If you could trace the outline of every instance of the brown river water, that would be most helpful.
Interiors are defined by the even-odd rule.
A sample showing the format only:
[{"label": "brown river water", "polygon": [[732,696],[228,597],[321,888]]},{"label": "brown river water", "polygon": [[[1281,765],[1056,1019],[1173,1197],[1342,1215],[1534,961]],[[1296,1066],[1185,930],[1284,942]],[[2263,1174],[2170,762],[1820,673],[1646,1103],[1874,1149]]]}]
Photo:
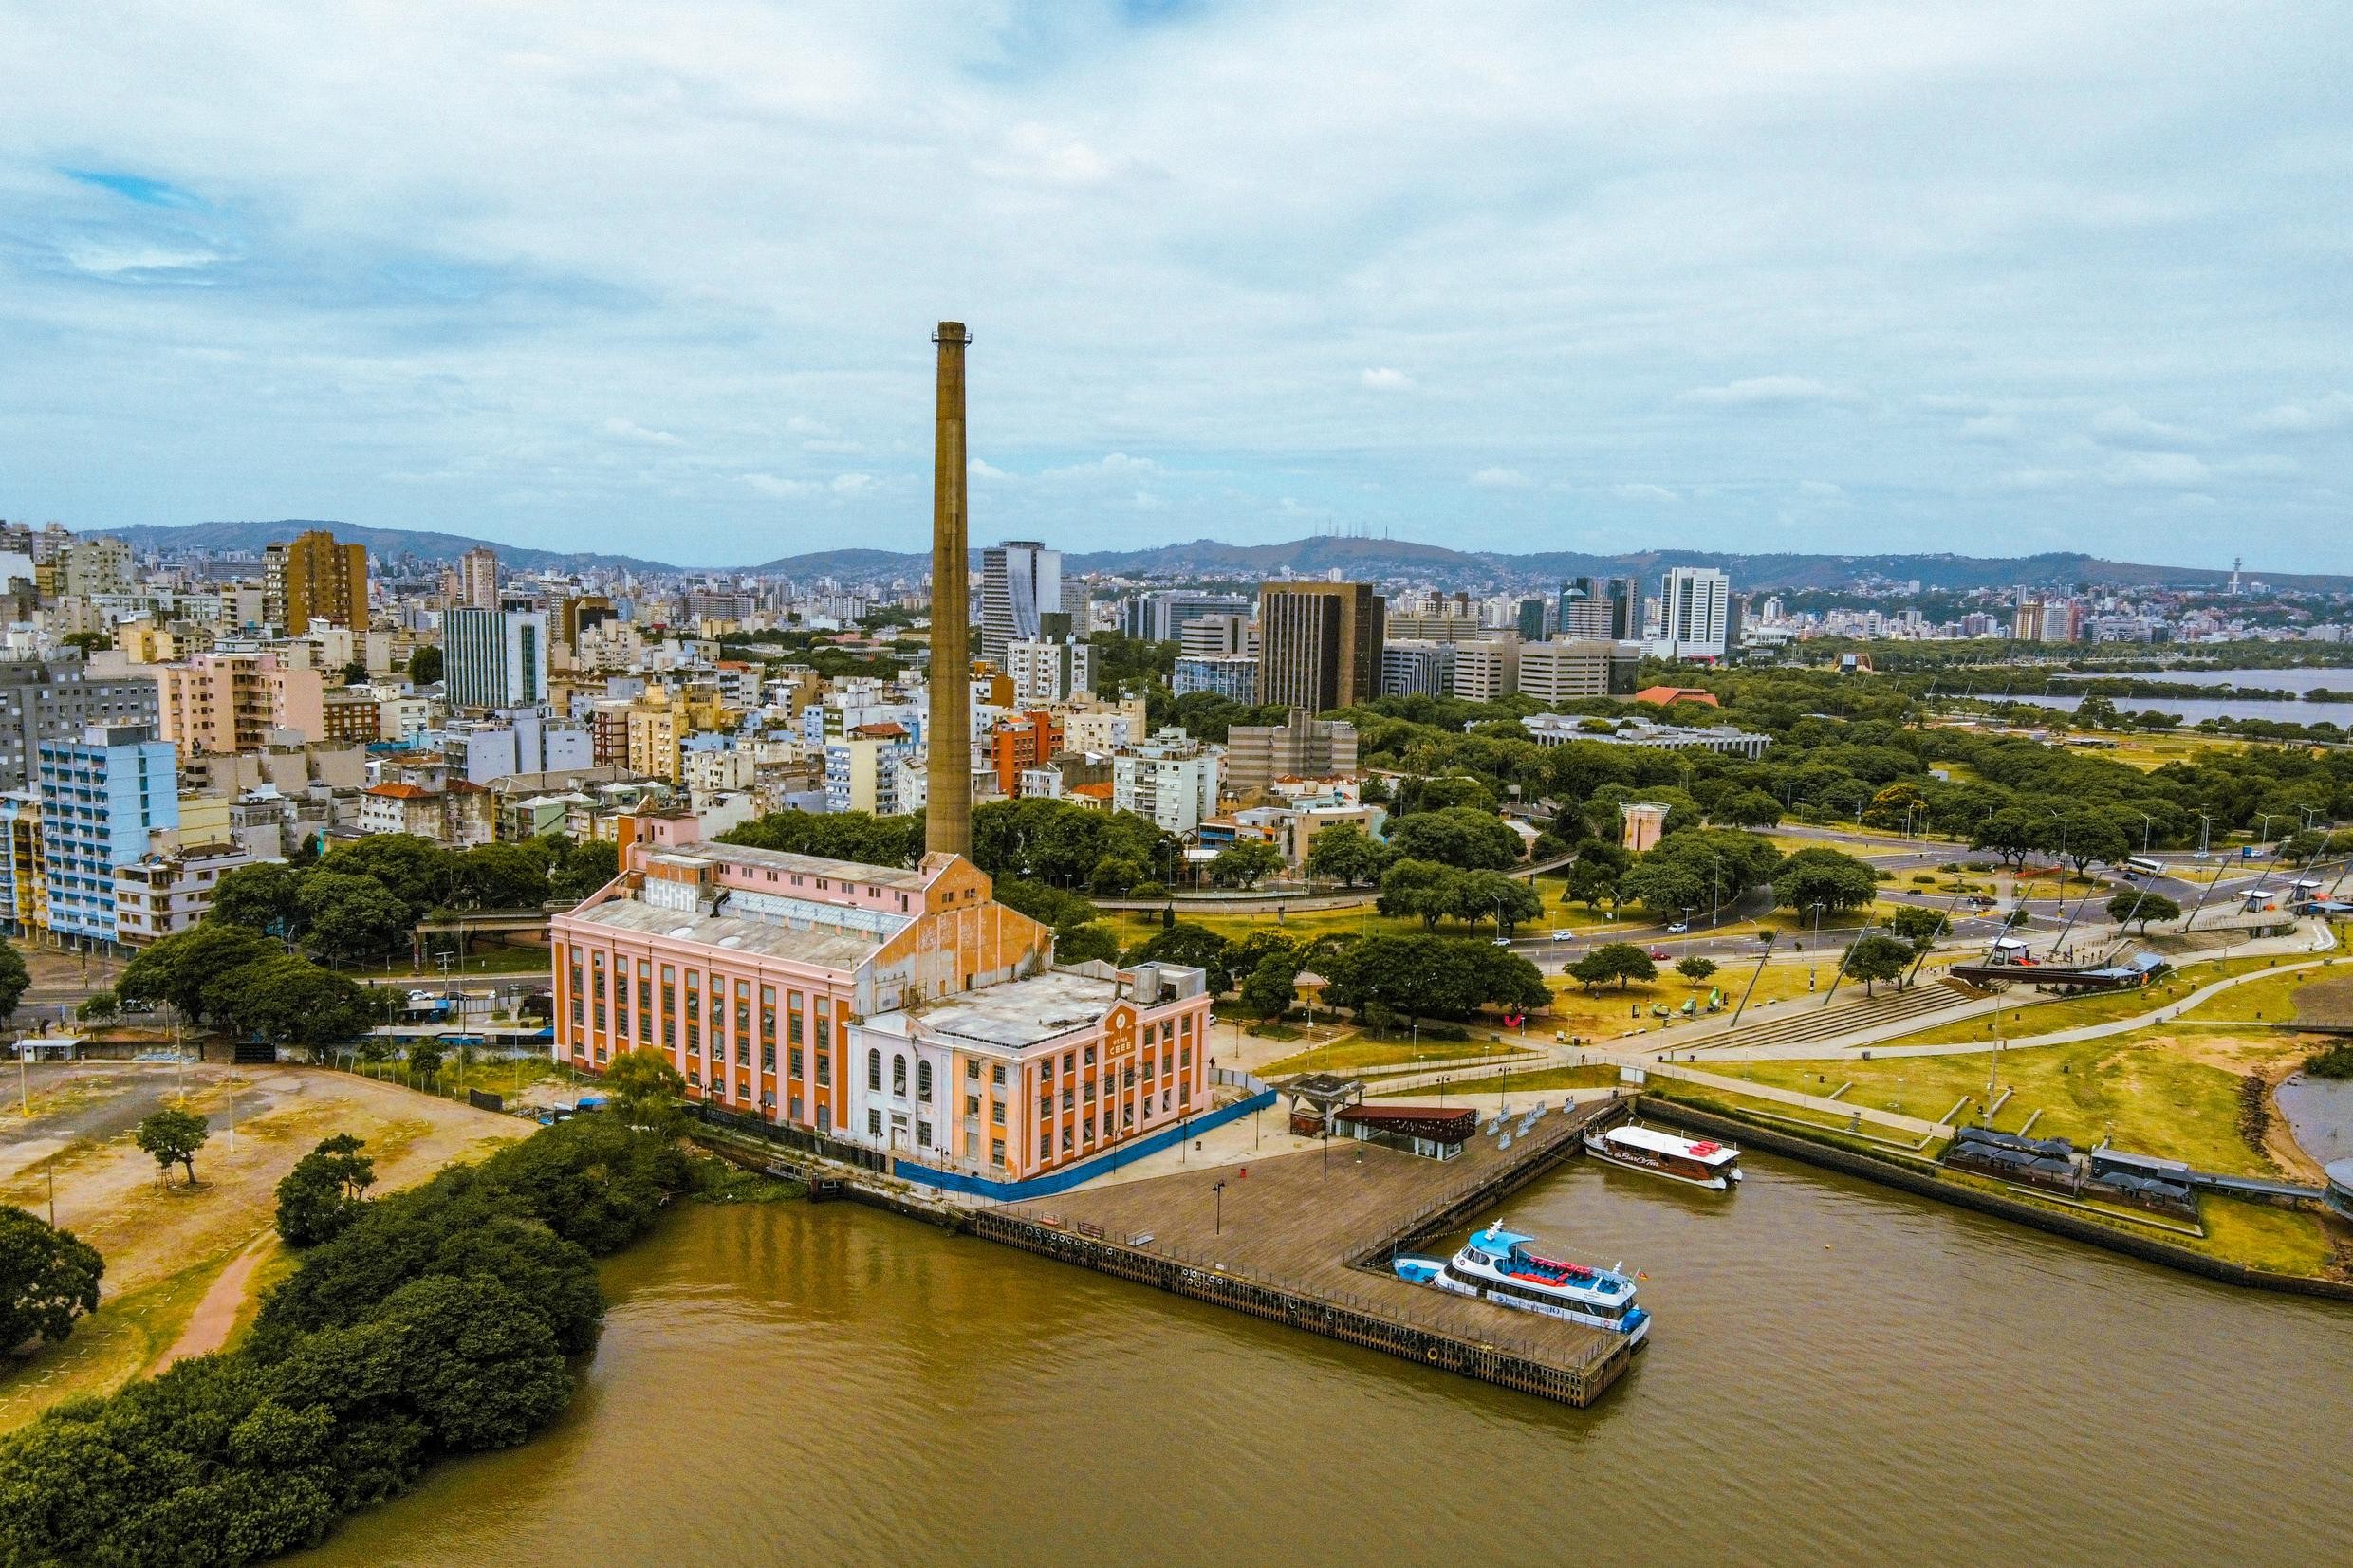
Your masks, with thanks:
[{"label": "brown river water", "polygon": [[848,1205],[687,1208],[607,1268],[615,1306],[565,1419],[526,1448],[442,1467],[406,1498],[346,1523],[303,1568],[633,1564],[1227,1563],[1638,1565],[2090,1563],[2102,1568],[2353,1563],[2353,1308],[2233,1290],[1826,1173],[1751,1155],[1747,1189],[1726,1199],[1586,1164],[1566,1168],[1510,1200],[1507,1216],[1568,1257],[1643,1269],[1655,1337],[1628,1377],[1590,1411],[1558,1407]]}]

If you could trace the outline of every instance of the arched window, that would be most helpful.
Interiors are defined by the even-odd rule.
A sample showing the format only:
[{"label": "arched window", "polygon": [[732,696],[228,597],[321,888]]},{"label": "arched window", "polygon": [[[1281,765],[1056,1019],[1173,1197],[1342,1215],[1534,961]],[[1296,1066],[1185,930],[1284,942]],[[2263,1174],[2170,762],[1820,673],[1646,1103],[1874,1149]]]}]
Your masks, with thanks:
[{"label": "arched window", "polygon": [[919,1061],[917,1066],[917,1098],[928,1103],[933,1098],[933,1079],[934,1076],[932,1063],[927,1061]]},{"label": "arched window", "polygon": [[906,1094],[907,1086],[906,1058],[902,1055],[895,1054],[893,1060],[892,1083],[892,1093],[902,1097]]},{"label": "arched window", "polygon": [[879,1049],[870,1049],[867,1077],[870,1091],[880,1092],[881,1085],[881,1066]]}]

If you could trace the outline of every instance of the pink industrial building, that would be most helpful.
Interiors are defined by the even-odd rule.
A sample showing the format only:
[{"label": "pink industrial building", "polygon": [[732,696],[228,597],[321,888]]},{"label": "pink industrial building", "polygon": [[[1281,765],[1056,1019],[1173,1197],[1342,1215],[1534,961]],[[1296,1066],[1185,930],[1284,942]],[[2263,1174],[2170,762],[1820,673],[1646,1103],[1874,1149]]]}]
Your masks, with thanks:
[{"label": "pink industrial building", "polygon": [[1206,1032],[1211,1001],[1201,970],[1165,965],[1054,967],[1049,929],[993,899],[990,878],[959,855],[930,853],[916,869],[887,868],[701,840],[692,815],[644,815],[622,819],[622,872],[609,886],[553,922],[557,1059],[594,1071],[632,1047],[661,1050],[685,1077],[690,1097],[737,1112],[986,1180],[1017,1181],[1058,1171],[1209,1110],[1211,1081]]}]

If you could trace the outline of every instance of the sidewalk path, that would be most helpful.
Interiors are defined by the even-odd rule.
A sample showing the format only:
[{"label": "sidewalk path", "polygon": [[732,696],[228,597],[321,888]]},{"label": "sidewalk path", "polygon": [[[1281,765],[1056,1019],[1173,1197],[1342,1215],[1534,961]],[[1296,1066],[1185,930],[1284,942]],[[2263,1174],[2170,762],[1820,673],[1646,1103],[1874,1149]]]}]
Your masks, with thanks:
[{"label": "sidewalk path", "polygon": [[197,1304],[184,1331],[151,1372],[159,1372],[179,1361],[217,1351],[225,1345],[246,1297],[253,1274],[263,1259],[275,1231],[264,1231],[237,1254],[213,1282]]}]

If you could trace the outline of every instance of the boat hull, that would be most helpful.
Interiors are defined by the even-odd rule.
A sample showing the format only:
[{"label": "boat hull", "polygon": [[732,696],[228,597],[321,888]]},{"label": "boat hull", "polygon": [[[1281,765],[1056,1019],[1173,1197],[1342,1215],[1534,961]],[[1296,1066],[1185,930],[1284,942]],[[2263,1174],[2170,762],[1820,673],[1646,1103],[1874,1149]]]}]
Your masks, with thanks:
[{"label": "boat hull", "polygon": [[1644,1312],[1630,1330],[1621,1321],[1581,1309],[1573,1303],[1532,1300],[1491,1288],[1473,1280],[1464,1279],[1441,1266],[1431,1278],[1415,1279],[1400,1268],[1400,1277],[1511,1310],[1545,1316],[1621,1334],[1633,1347],[1645,1343],[1651,1319]]}]

